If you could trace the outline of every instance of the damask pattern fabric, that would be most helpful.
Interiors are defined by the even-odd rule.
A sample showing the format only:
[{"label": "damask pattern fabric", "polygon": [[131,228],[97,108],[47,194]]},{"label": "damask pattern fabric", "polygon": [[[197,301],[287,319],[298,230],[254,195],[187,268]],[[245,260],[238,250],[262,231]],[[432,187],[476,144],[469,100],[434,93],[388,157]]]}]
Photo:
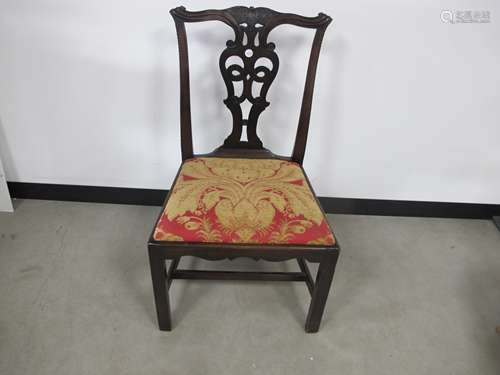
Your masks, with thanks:
[{"label": "damask pattern fabric", "polygon": [[268,244],[335,245],[335,240],[326,220],[310,189],[300,166],[296,163],[273,159],[250,159],[209,157],[190,159],[183,164],[166,206],[154,231],[154,240],[161,241],[202,242],[213,243]]}]

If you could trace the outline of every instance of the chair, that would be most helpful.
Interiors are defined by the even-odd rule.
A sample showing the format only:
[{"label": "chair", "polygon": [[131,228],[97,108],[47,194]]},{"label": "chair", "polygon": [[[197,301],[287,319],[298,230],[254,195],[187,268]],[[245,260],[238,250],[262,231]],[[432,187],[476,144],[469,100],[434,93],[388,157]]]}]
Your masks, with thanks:
[{"label": "chair", "polygon": [[[308,130],[316,70],[322,38],[332,18],[322,13],[315,17],[307,17],[286,13],[280,13],[270,9],[239,6],[221,10],[187,11],[183,6],[171,10],[177,31],[180,66],[180,111],[182,164],[149,239],[148,250],[159,328],[168,331],[172,328],[168,290],[173,279],[304,281],[312,297],[305,325],[306,332],[318,332],[340,250],[321,207],[302,168]],[[221,21],[234,30],[234,40],[228,40],[219,60],[220,70],[227,89],[227,98],[223,101],[232,114],[233,122],[232,132],[218,149],[207,155],[193,154],[191,122],[188,54],[185,22]],[[315,30],[307,71],[306,80],[295,142],[292,157],[277,156],[264,147],[256,132],[257,121],[261,112],[270,104],[266,100],[266,94],[278,71],[279,62],[274,43],[268,42],[269,33],[277,26],[287,24]],[[210,260],[230,259],[245,257],[275,262],[296,259],[301,272],[238,272],[177,269],[182,256],[192,256]],[[309,271],[306,261],[319,263],[315,281]],[[248,116],[244,118],[241,104],[247,99],[251,106]],[[242,92],[237,92],[235,81],[242,84]],[[241,140],[243,128],[246,128],[247,140]],[[260,87],[260,92],[255,93],[251,86]],[[165,260],[171,261],[167,272]]]}]

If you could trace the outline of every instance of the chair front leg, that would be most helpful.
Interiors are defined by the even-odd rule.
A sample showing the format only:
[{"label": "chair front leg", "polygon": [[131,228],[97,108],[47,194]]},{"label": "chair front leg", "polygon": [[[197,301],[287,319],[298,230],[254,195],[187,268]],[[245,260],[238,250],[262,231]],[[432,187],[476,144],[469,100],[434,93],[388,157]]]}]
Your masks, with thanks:
[{"label": "chair front leg", "polygon": [[148,250],[149,252],[149,257],[154,296],[158,321],[159,329],[165,331],[170,331],[172,328],[170,307],[168,289],[166,283],[166,274],[165,257],[160,254],[158,250],[150,247]]},{"label": "chair front leg", "polygon": [[338,257],[338,251],[337,253],[325,256],[320,262],[317,274],[311,301],[305,325],[305,331],[309,333],[314,333],[318,331],[331,285]]}]

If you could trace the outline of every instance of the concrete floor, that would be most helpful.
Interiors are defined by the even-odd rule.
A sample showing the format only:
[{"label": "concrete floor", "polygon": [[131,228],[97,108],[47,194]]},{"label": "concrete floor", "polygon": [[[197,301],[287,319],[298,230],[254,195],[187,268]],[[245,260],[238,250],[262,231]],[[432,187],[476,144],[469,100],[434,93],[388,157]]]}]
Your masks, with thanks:
[{"label": "concrete floor", "polygon": [[[145,243],[159,208],[100,204],[17,200],[15,214],[0,213],[0,374],[270,374],[500,374],[500,335],[494,330],[500,323],[500,233],[491,221],[335,215],[331,217],[343,249],[322,326],[318,334],[305,334],[303,328],[309,297],[303,283],[212,282],[175,281],[171,290],[175,329],[169,333],[157,331]],[[219,268],[238,268],[296,270],[294,263],[278,264],[240,260],[217,262]],[[205,268],[208,262],[187,258],[184,264]]]}]

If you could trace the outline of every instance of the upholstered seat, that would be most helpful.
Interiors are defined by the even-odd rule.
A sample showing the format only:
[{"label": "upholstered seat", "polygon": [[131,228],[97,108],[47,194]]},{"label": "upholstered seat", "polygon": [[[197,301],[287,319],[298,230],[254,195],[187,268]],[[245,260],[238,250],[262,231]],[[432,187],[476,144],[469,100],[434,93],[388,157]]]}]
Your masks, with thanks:
[{"label": "upholstered seat", "polygon": [[153,239],[157,241],[172,241],[213,243],[322,245],[333,246],[335,242],[331,229],[311,190],[304,174],[299,164],[276,159],[254,159],[211,157],[195,157],[184,162],[165,208],[156,226]]}]

